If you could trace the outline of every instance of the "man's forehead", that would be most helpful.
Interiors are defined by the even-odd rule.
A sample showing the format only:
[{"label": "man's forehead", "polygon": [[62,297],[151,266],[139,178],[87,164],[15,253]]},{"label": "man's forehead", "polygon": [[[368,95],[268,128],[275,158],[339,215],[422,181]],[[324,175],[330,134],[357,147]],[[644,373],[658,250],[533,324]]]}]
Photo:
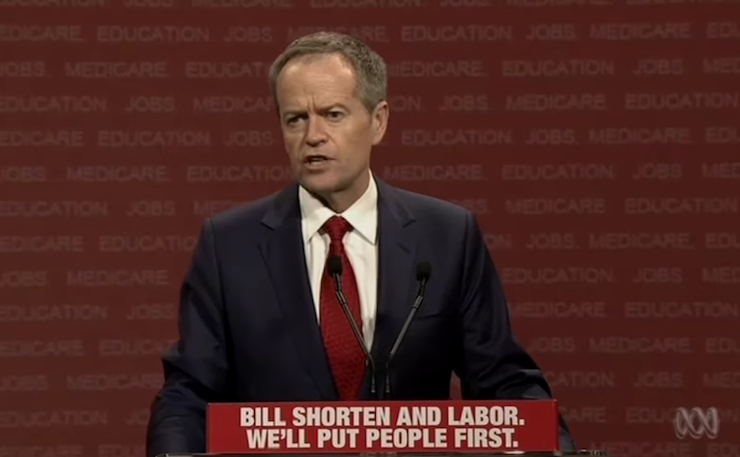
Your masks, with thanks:
[{"label": "man's forehead", "polygon": [[278,81],[278,93],[284,98],[311,98],[314,103],[328,106],[337,103],[346,103],[357,97],[357,83],[354,74],[336,66],[312,67],[310,63],[305,67],[300,64],[284,69],[286,70]]},{"label": "man's forehead", "polygon": [[338,79],[355,79],[355,72],[353,68],[344,58],[337,54],[309,54],[294,58],[287,63],[280,74],[281,79],[290,78],[305,78],[306,76],[315,77],[323,75],[334,77]]},{"label": "man's forehead", "polygon": [[337,91],[332,91],[313,94],[305,96],[289,96],[284,99],[282,105],[284,112],[296,112],[315,111],[320,112],[336,108],[349,109],[358,102],[353,93],[344,93]]}]

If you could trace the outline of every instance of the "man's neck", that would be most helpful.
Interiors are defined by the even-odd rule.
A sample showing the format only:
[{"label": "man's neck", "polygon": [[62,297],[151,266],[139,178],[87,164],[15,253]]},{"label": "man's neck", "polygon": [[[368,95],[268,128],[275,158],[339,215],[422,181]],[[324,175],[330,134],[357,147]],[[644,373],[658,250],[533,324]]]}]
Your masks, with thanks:
[{"label": "man's neck", "polygon": [[351,187],[343,191],[326,195],[321,195],[311,194],[320,201],[327,207],[336,213],[341,214],[351,207],[367,190],[370,183],[370,173],[368,172],[362,179],[358,179]]}]

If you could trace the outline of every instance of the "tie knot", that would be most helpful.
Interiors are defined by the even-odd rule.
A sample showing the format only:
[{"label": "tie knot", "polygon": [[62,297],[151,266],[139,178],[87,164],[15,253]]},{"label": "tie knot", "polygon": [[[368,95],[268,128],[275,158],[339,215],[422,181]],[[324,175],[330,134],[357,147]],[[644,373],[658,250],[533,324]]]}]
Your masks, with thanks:
[{"label": "tie knot", "polygon": [[332,216],[322,227],[324,231],[330,238],[332,242],[341,241],[346,233],[352,229],[351,224],[345,219],[339,216]]}]

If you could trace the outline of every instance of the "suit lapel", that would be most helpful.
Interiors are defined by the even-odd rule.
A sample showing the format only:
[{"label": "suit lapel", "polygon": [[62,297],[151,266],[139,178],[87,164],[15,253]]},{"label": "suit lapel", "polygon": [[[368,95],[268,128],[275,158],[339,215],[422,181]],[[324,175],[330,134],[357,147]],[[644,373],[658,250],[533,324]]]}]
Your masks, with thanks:
[{"label": "suit lapel", "polygon": [[324,348],[313,301],[310,284],[307,272],[301,225],[301,219],[296,186],[292,186],[276,196],[275,203],[263,219],[263,223],[273,230],[260,245],[260,249],[270,274],[283,314],[290,323],[295,344],[302,362],[324,397],[328,399],[336,398],[337,394]]},{"label": "suit lapel", "polygon": [[378,389],[382,388],[387,357],[401,327],[398,323],[404,320],[412,304],[415,282],[415,269],[416,243],[411,225],[414,221],[413,217],[401,203],[393,188],[376,179],[378,186],[378,217],[379,267],[378,296],[376,324],[372,353],[377,365],[379,380]]}]

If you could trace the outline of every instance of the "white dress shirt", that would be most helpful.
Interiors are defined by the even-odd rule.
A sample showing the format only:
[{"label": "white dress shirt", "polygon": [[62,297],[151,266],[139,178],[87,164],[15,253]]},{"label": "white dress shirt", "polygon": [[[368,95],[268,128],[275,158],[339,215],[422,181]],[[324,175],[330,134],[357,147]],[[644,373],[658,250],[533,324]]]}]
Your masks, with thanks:
[{"label": "white dress shirt", "polygon": [[[360,324],[368,350],[372,346],[377,306],[377,273],[378,269],[377,230],[377,187],[372,176],[367,190],[353,205],[340,215],[348,221],[353,228],[345,236],[343,242],[348,259],[351,264],[357,281],[362,321]],[[327,220],[337,214],[314,197],[299,185],[299,201],[302,217],[302,230],[308,273],[317,316],[320,323],[320,296],[321,282],[329,250],[330,240],[328,235],[321,233],[320,229]]]}]

